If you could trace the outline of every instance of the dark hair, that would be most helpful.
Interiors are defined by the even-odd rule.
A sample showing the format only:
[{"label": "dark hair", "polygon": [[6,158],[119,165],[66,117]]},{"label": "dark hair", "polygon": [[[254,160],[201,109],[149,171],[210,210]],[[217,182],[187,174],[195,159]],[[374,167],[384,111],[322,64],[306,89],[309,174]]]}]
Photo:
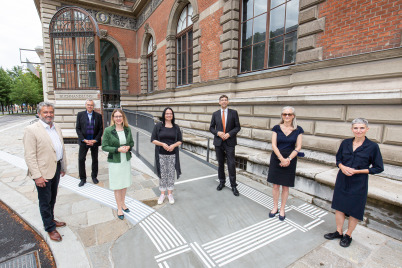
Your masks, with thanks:
[{"label": "dark hair", "polygon": [[222,98],[226,98],[228,101],[229,99],[227,95],[221,95],[219,98],[219,102]]},{"label": "dark hair", "polygon": [[164,126],[165,126],[165,114],[167,110],[171,110],[172,112],[173,117],[172,120],[172,124],[174,127],[175,123],[175,118],[173,109],[170,107],[166,107],[163,112],[162,115],[161,121]]}]

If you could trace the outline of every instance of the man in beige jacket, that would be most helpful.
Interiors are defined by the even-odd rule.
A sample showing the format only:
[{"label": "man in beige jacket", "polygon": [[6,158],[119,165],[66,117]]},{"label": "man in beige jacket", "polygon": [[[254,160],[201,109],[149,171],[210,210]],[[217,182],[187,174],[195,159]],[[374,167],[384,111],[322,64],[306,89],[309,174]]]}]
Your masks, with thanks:
[{"label": "man in beige jacket", "polygon": [[61,235],[57,232],[56,227],[62,227],[67,225],[63,222],[59,222],[54,219],[54,208],[56,200],[57,192],[60,176],[64,176],[66,171],[66,156],[63,139],[60,127],[53,122],[54,116],[54,106],[52,103],[42,102],[38,105],[38,111],[39,121],[27,127],[26,127],[23,140],[25,153],[25,160],[28,167],[28,174],[35,182],[37,188],[40,211],[45,230],[48,232],[50,239],[57,241],[62,241]]}]

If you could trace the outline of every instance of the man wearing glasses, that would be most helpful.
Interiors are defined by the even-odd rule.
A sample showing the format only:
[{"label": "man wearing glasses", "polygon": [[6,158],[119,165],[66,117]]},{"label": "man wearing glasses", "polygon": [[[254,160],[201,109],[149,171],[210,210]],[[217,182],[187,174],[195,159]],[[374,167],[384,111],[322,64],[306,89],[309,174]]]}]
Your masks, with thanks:
[{"label": "man wearing glasses", "polygon": [[236,110],[230,109],[227,108],[229,103],[228,96],[222,95],[219,99],[219,104],[222,108],[213,113],[210,126],[210,131],[214,136],[214,144],[219,167],[218,170],[219,184],[216,190],[221,191],[225,185],[226,178],[224,170],[225,153],[226,156],[230,182],[233,194],[239,197],[239,193],[237,189],[235,162],[235,147],[237,144],[237,133],[241,130],[238,114]]},{"label": "man wearing glasses", "polygon": [[101,139],[103,132],[103,123],[101,114],[94,111],[94,100],[88,99],[85,103],[86,111],[79,112],[77,115],[76,127],[76,131],[78,136],[79,152],[79,172],[80,180],[79,187],[83,186],[86,182],[86,177],[87,179],[85,164],[87,153],[89,149],[91,150],[92,164],[92,170],[91,175],[93,183],[96,184],[100,181],[97,179],[98,171],[98,149],[101,144]]}]

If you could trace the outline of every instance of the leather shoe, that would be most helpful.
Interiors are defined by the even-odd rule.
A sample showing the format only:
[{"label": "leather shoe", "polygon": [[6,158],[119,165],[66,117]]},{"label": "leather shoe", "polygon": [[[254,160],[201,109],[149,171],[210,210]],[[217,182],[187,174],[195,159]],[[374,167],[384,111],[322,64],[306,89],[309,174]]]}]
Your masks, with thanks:
[{"label": "leather shoe", "polygon": [[281,216],[279,213],[279,219],[280,221],[284,221],[286,217],[285,213],[284,216]]},{"label": "leather shoe", "polygon": [[217,188],[217,191],[221,191],[225,186],[225,184],[224,183],[220,183]]},{"label": "leather shoe", "polygon": [[55,230],[54,231],[48,232],[50,239],[54,241],[60,242],[62,239],[61,235]]},{"label": "leather shoe", "polygon": [[81,180],[78,186],[80,187],[85,186],[83,185],[87,182],[85,180]]},{"label": "leather shoe", "polygon": [[100,181],[96,178],[92,178],[92,180],[94,184],[98,184],[99,182]]},{"label": "leather shoe", "polygon": [[124,220],[124,214],[122,215],[117,215],[117,216],[120,220]]},{"label": "leather shoe", "polygon": [[129,208],[123,209],[122,207],[122,209],[124,212],[129,213],[130,211],[130,209]]},{"label": "leather shoe", "polygon": [[66,225],[66,223],[65,222],[61,222],[54,220],[53,221],[56,225],[56,227],[65,227]]},{"label": "leather shoe", "polygon": [[239,193],[236,187],[232,187],[232,191],[235,196],[239,196]]},{"label": "leather shoe", "polygon": [[342,239],[343,237],[344,236],[338,233],[340,232],[336,231],[332,233],[328,233],[324,235],[324,238],[330,240],[336,239],[338,238]]},{"label": "leather shoe", "polygon": [[352,237],[348,236],[350,235],[345,234],[341,240],[340,242],[340,246],[345,247],[349,247],[352,241]]},{"label": "leather shoe", "polygon": [[274,213],[271,213],[271,210],[269,213],[269,218],[272,218],[276,216],[276,214],[280,213],[279,212],[279,209],[276,209],[278,210]]}]

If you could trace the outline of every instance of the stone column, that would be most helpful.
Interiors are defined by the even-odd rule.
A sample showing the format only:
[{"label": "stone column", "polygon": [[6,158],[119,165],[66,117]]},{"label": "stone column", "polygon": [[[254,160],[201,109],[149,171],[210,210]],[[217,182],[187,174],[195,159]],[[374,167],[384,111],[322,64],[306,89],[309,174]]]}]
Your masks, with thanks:
[{"label": "stone column", "polygon": [[166,83],[166,89],[172,89],[176,88],[176,46],[175,44],[176,40],[176,36],[173,34],[166,36],[167,43],[166,54]]},{"label": "stone column", "polygon": [[141,93],[144,94],[148,92],[147,87],[147,56],[145,55],[141,55],[140,60],[140,79]]},{"label": "stone column", "polygon": [[220,42],[222,45],[222,51],[220,54],[220,61],[222,64],[222,69],[219,73],[219,78],[221,78],[237,76],[238,68],[238,61],[239,39],[239,22],[240,16],[239,12],[240,2],[239,0],[224,0],[223,14],[220,20],[220,24],[222,25],[223,29],[223,33],[220,37]]},{"label": "stone column", "polygon": [[199,73],[201,66],[201,61],[200,57],[201,49],[200,43],[201,31],[199,24],[199,14],[196,14],[192,16],[193,28],[193,83],[197,83],[201,82],[201,78]]}]

